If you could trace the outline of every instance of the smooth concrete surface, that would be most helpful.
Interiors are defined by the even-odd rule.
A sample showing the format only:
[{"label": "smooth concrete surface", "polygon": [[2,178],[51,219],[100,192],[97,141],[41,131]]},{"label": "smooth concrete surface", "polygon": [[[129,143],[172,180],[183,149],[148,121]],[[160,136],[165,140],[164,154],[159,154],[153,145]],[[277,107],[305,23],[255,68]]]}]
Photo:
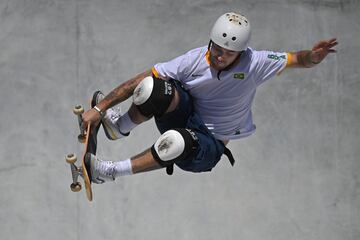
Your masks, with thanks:
[{"label": "smooth concrete surface", "polygon": [[[360,83],[359,79],[360,23],[360,2],[356,0],[237,0],[188,0],[184,1],[162,0],[1,0],[0,8],[0,239],[90,240],[95,239],[172,239],[311,240],[360,240]],[[76,138],[78,133],[76,119],[72,112],[73,105],[86,104],[93,91],[100,89],[106,93],[126,80],[159,62],[168,60],[193,48],[207,44],[210,28],[218,16],[229,10],[240,10],[250,18],[253,29],[251,44],[253,48],[280,51],[293,51],[311,48],[318,40],[334,37],[339,39],[338,53],[330,56],[316,68],[288,70],[265,84],[258,91],[253,109],[257,132],[250,138],[229,142],[237,162],[231,168],[225,157],[211,173],[193,174],[176,169],[173,176],[167,176],[163,170],[120,178],[116,182],[94,187],[94,202],[88,203],[84,192],[72,193],[69,188],[71,181],[70,170],[64,159],[65,155],[72,152],[80,155],[82,149]],[[114,142],[107,141],[101,129],[99,136],[99,156],[106,159],[117,160],[125,159],[152,145],[159,135],[152,120],[151,121],[133,130],[129,138]],[[121,104],[122,111],[126,111],[130,101]]]}]

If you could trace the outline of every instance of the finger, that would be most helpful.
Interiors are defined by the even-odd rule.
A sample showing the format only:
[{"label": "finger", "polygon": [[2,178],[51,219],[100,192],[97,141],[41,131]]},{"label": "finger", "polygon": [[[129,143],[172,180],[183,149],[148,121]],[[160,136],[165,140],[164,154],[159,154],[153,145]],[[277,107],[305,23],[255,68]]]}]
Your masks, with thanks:
[{"label": "finger", "polygon": [[338,45],[338,42],[336,41],[334,42],[329,42],[328,45],[330,46],[334,46]]},{"label": "finger", "polygon": [[335,46],[338,45],[338,42],[331,42],[333,43],[329,43],[328,46],[330,48]]},{"label": "finger", "polygon": [[333,44],[337,45],[338,43],[336,39],[337,38],[335,38],[328,40],[319,42],[318,45],[319,46],[323,47],[328,46]]},{"label": "finger", "polygon": [[338,41],[335,41],[330,43],[331,44],[337,45],[338,43]]},{"label": "finger", "polygon": [[323,42],[320,42],[314,46],[315,49],[326,48],[329,46],[329,42],[325,41],[321,41]]},{"label": "finger", "polygon": [[337,42],[337,39],[336,38],[332,38],[326,41],[330,43]]},{"label": "finger", "polygon": [[83,118],[82,123],[82,128],[85,129],[86,129],[87,125],[88,125],[88,121],[85,121]]},{"label": "finger", "polygon": [[102,120],[97,120],[91,123],[92,128],[93,127],[95,127],[99,125],[101,121]]}]

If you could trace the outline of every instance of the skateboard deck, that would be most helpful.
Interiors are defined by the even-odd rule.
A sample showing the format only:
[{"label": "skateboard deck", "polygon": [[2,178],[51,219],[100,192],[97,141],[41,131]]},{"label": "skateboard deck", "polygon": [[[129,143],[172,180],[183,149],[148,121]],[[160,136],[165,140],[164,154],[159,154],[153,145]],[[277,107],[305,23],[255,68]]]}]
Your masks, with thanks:
[{"label": "skateboard deck", "polygon": [[[79,142],[84,143],[84,150],[82,154],[80,166],[76,166],[75,163],[77,160],[76,154],[68,154],[66,157],[66,162],[70,164],[71,171],[73,182],[70,187],[73,192],[78,192],[82,189],[80,182],[77,181],[79,176],[83,178],[85,188],[87,197],[89,201],[92,201],[93,197],[92,189],[91,184],[92,184],[90,171],[89,166],[86,166],[85,157],[87,153],[90,153],[96,155],[97,143],[97,135],[100,124],[96,126],[88,125],[86,129],[83,128],[83,123],[81,115],[85,110],[80,106],[76,106],[73,111],[78,117],[78,121],[80,130],[80,134],[78,137]],[[89,106],[92,107],[91,101]]]}]

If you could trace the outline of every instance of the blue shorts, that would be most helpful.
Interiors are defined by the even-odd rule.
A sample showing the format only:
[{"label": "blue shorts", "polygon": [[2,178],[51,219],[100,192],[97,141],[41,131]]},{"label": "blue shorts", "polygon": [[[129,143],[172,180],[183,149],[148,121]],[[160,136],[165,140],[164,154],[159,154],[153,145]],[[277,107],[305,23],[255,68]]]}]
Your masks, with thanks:
[{"label": "blue shorts", "polygon": [[222,141],[216,140],[210,131],[209,131],[200,118],[193,110],[193,106],[191,97],[188,92],[184,89],[179,81],[174,80],[170,80],[174,85],[178,92],[180,97],[180,102],[175,110],[159,118],[155,118],[155,122],[159,131],[162,134],[167,131],[176,128],[188,128],[195,132],[198,138],[199,145],[196,153],[190,158],[175,164],[182,169],[186,171],[197,172],[211,171],[212,168],[215,167],[224,152],[225,147]]}]

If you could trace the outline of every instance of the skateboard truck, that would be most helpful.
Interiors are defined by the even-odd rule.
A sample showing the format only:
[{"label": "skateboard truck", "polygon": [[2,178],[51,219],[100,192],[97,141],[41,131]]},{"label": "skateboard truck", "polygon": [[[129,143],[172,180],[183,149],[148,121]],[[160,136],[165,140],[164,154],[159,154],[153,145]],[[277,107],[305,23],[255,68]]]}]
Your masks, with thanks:
[{"label": "skateboard truck", "polygon": [[78,121],[79,125],[80,133],[78,136],[78,141],[81,143],[85,143],[86,138],[85,129],[84,131],[82,116],[81,116],[84,112],[84,108],[82,106],[78,105],[74,107],[73,112],[78,117]]},{"label": "skateboard truck", "polygon": [[70,164],[72,175],[73,182],[70,186],[71,190],[74,192],[79,192],[81,189],[82,188],[80,182],[78,182],[78,177],[81,176],[82,178],[82,171],[81,167],[77,167],[75,164],[75,163],[77,160],[77,158],[75,154],[68,154],[66,157],[66,162]]}]

